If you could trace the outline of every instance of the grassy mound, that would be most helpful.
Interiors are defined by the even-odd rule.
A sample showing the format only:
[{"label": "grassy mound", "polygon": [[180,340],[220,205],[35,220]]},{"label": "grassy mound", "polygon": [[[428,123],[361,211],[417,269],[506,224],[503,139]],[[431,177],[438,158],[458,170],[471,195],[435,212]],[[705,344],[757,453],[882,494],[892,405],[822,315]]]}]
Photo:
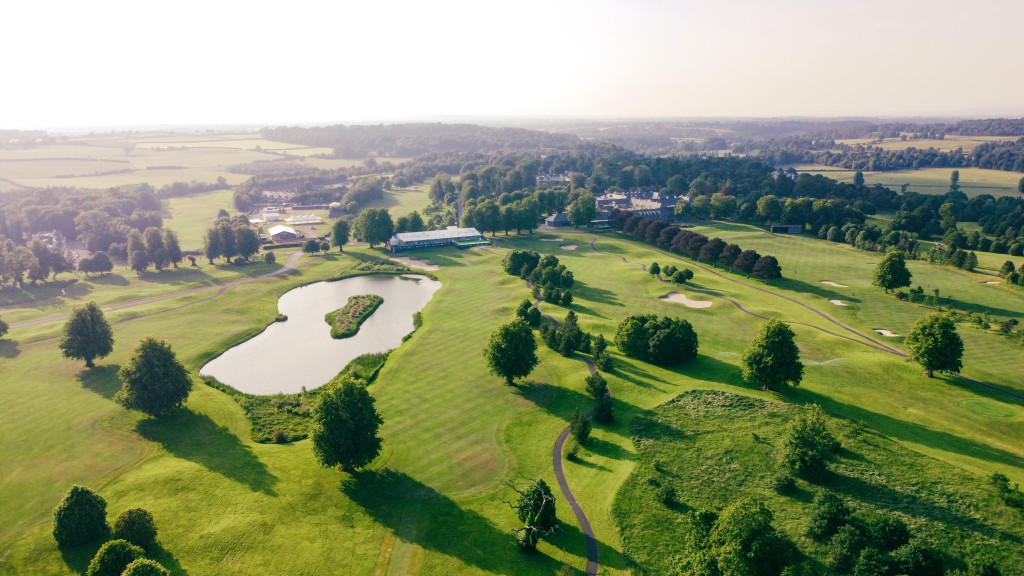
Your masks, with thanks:
[{"label": "grassy mound", "polygon": [[[699,390],[682,394],[669,403],[635,417],[631,427],[637,452],[637,465],[613,503],[613,513],[621,529],[627,553],[646,574],[672,574],[675,556],[683,552],[684,541],[679,530],[686,526],[686,511],[704,509],[719,512],[740,498],[751,496],[763,501],[775,513],[776,525],[796,543],[802,554],[825,570],[829,553],[828,544],[817,543],[806,536],[814,495],[825,489],[835,492],[858,514],[889,512],[899,515],[914,534],[944,554],[947,568],[962,567],[969,558],[992,557],[1003,574],[1024,573],[1024,552],[1018,544],[1024,531],[1013,512],[999,503],[994,488],[966,472],[904,448],[884,436],[850,422],[829,418],[828,426],[844,446],[820,486],[799,480],[786,497],[769,488],[778,473],[777,459],[788,424],[801,407],[722,392]],[[677,501],[667,505],[659,501],[667,486],[673,490]]]},{"label": "grassy mound", "polygon": [[326,315],[325,320],[332,326],[331,334],[332,338],[339,339],[349,338],[357,333],[361,325],[383,302],[383,298],[377,295],[370,294],[351,296],[345,306]]}]

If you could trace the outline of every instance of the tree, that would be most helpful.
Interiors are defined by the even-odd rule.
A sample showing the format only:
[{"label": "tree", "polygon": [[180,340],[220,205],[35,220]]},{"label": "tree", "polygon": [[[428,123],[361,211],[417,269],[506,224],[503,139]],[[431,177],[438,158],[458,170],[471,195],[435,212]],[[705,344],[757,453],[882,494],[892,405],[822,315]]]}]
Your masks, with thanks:
[{"label": "tree", "polygon": [[691,269],[685,268],[686,269],[677,270],[673,275],[671,279],[674,283],[679,284],[685,284],[689,280],[693,278],[694,274]]},{"label": "tree", "polygon": [[528,324],[524,321],[518,318],[501,326],[491,334],[483,353],[492,374],[505,378],[507,385],[513,385],[514,378],[527,376],[539,362],[536,353],[537,346],[535,338]]},{"label": "tree", "polygon": [[137,409],[153,416],[163,416],[181,407],[191,391],[192,381],[186,369],[178,360],[167,342],[151,337],[145,337],[136,346],[127,362],[118,370],[118,377],[123,385],[113,399],[127,409]]},{"label": "tree", "polygon": [[616,332],[615,341],[618,348],[625,355],[661,365],[676,365],[694,360],[697,356],[699,341],[697,335],[688,321],[669,317],[657,317],[653,315],[636,315],[628,317],[621,322]]},{"label": "tree", "polygon": [[1024,177],[1022,177],[1018,184],[1018,191],[1020,194],[1024,194]]},{"label": "tree", "polygon": [[59,505],[53,511],[54,518],[52,533],[59,547],[76,546],[106,537],[109,529],[106,518],[106,501],[96,493],[86,487],[75,485],[70,488]]},{"label": "tree", "polygon": [[111,537],[115,539],[123,539],[150,552],[156,550],[156,543],[157,529],[152,514],[141,508],[133,508],[123,512],[114,522]]},{"label": "tree", "polygon": [[71,313],[63,329],[61,340],[58,346],[62,351],[64,357],[85,360],[86,367],[94,367],[93,359],[102,358],[112,353],[114,340],[111,328],[99,306],[94,302],[89,302],[85,306],[75,308]]},{"label": "tree", "polygon": [[155,227],[151,227],[146,229],[143,235],[145,246],[146,257],[149,263],[152,263],[159,272],[171,263],[164,242],[164,237],[161,229]]},{"label": "tree", "polygon": [[276,263],[276,256],[274,252],[269,250],[265,252],[263,259],[266,264],[272,264]]},{"label": "tree", "polygon": [[568,217],[570,222],[578,229],[581,225],[589,227],[590,223],[598,214],[596,200],[591,194],[587,193],[576,199],[568,208]]},{"label": "tree", "polygon": [[776,258],[772,256],[764,256],[755,262],[752,272],[752,276],[765,280],[781,278],[782,274],[781,268]]},{"label": "tree", "polygon": [[570,430],[571,434],[580,445],[585,444],[592,430],[592,425],[589,418],[583,412],[576,408],[570,423]]},{"label": "tree", "polygon": [[209,263],[213,265],[213,260],[221,255],[222,249],[222,245],[220,232],[215,226],[207,230],[204,240],[204,254],[208,259]]},{"label": "tree", "polygon": [[845,501],[833,491],[823,490],[815,495],[813,502],[814,507],[806,533],[807,536],[818,542],[824,542],[828,540],[838,531],[840,527],[848,523],[850,519],[850,510]]},{"label": "tree", "polygon": [[336,466],[344,471],[368,465],[379,455],[382,443],[378,434],[379,426],[384,422],[376,409],[374,399],[370,394],[364,381],[348,376],[344,376],[324,387],[311,409],[311,436],[315,457],[325,467]]},{"label": "tree", "polygon": [[606,381],[599,373],[595,373],[585,378],[586,386],[586,390],[589,395],[596,400],[599,400],[603,397],[607,396],[608,391]]},{"label": "tree", "polygon": [[999,271],[999,276],[1004,278],[1011,273],[1015,272],[1015,265],[1010,261],[1005,261],[1001,267]]},{"label": "tree", "polygon": [[910,351],[909,359],[919,364],[925,369],[927,377],[931,378],[935,370],[956,373],[962,368],[963,342],[956,330],[955,322],[947,315],[940,313],[932,313],[919,319],[906,337],[905,342]]},{"label": "tree", "polygon": [[827,428],[825,416],[817,405],[812,405],[808,410],[797,415],[794,419],[784,440],[780,458],[781,467],[794,474],[809,480],[820,480],[827,469],[827,462],[839,448],[840,444]]},{"label": "tree", "polygon": [[79,262],[78,268],[80,272],[88,273],[105,273],[110,272],[113,268],[113,264],[109,256],[106,252],[100,251],[95,253],[89,258],[82,258]]},{"label": "tree", "polygon": [[247,261],[259,250],[259,238],[257,233],[247,226],[241,226],[235,229],[235,249],[238,255]]},{"label": "tree", "polygon": [[733,264],[734,268],[748,276],[753,271],[754,267],[761,257],[755,250],[749,250],[739,253]]},{"label": "tree", "polygon": [[516,510],[517,518],[524,524],[523,528],[513,530],[518,536],[518,544],[521,551],[532,552],[536,550],[536,545],[540,535],[547,535],[553,533],[557,529],[556,506],[555,498],[547,484],[542,479],[536,478],[527,488],[519,488],[511,481],[507,481],[506,485],[516,492],[519,496],[515,502],[505,501],[512,509]]},{"label": "tree", "polygon": [[912,277],[911,273],[907,269],[903,252],[895,248],[890,248],[876,267],[874,274],[873,285],[884,288],[886,294],[891,289],[895,289],[910,286]]},{"label": "tree", "polygon": [[369,244],[371,248],[376,244],[386,242],[390,239],[394,232],[394,225],[390,215],[387,210],[379,208],[368,208],[361,213],[357,218],[354,224],[356,235]]},{"label": "tree", "polygon": [[773,513],[761,501],[748,497],[735,502],[725,509],[714,523],[708,538],[710,553],[719,570],[713,573],[724,575],[737,575],[765,576],[779,574],[785,566],[791,563],[796,557],[795,547],[787,538],[776,530],[773,524]]},{"label": "tree", "polygon": [[9,330],[9,325],[5,322],[4,322],[2,318],[0,318],[0,337],[2,337],[6,335]]},{"label": "tree", "polygon": [[653,262],[649,268],[648,267],[648,272],[652,275],[657,275],[659,274],[661,270],[659,265],[657,262]]},{"label": "tree", "polygon": [[163,242],[168,260],[175,268],[178,268],[178,264],[182,261],[183,255],[177,234],[173,231],[169,229],[164,229],[163,234]]},{"label": "tree", "polygon": [[321,248],[320,242],[316,239],[309,239],[303,244],[302,251],[305,253],[311,254],[315,254],[319,252]]},{"label": "tree", "polygon": [[332,230],[332,236],[334,244],[338,247],[340,252],[343,252],[343,246],[349,241],[350,228],[349,223],[343,219],[339,219],[334,224]]},{"label": "tree", "polygon": [[140,558],[129,564],[121,574],[121,576],[170,576],[170,572],[156,561],[145,558]]},{"label": "tree", "polygon": [[137,230],[133,230],[129,235],[128,240],[128,262],[130,269],[138,273],[145,271],[148,267],[150,263],[149,257],[143,237]]},{"label": "tree", "polygon": [[215,227],[219,236],[220,244],[220,255],[226,259],[230,260],[237,252],[235,244],[235,235],[234,230],[228,222],[222,221]]},{"label": "tree", "polygon": [[745,351],[742,358],[744,380],[759,385],[766,390],[778,385],[789,384],[796,386],[802,381],[803,366],[799,359],[799,351],[794,341],[795,336],[789,326],[777,320],[769,320],[757,337]]},{"label": "tree", "polygon": [[97,551],[86,572],[86,576],[120,576],[129,564],[144,557],[144,550],[122,539],[116,539],[107,542]]}]

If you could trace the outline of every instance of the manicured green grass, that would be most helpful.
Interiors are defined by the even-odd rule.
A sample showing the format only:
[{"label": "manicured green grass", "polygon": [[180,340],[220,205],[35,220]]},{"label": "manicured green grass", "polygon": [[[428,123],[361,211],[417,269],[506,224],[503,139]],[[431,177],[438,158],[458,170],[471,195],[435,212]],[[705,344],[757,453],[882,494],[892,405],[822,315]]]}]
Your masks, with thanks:
[{"label": "manicured green grass", "polygon": [[[2,481],[0,548],[4,572],[30,574],[72,573],[85,553],[62,557],[49,534],[49,512],[72,482],[90,485],[108,499],[112,516],[127,507],[142,506],[154,513],[162,542],[179,574],[264,574],[329,572],[342,565],[351,574],[554,574],[564,563],[582,570],[585,551],[579,528],[559,495],[559,514],[564,531],[541,543],[538,555],[524,558],[514,550],[510,528],[517,527],[503,480],[540,476],[553,485],[551,448],[576,407],[587,408],[583,363],[540,347],[541,365],[516,388],[488,373],[480,354],[490,332],[509,319],[529,291],[522,280],[503,274],[499,261],[507,248],[527,248],[558,256],[576,276],[573,306],[583,329],[611,340],[619,320],[638,311],[688,318],[700,336],[700,357],[693,364],[670,370],[626,359],[610,348],[617,369],[609,378],[617,419],[613,425],[599,427],[578,461],[566,463],[567,478],[598,533],[603,574],[629,571],[611,507],[616,492],[632,471],[636,457],[629,420],[688,390],[710,388],[764,398],[788,398],[750,388],[740,378],[738,357],[762,324],[717,297],[710,309],[695,310],[657,299],[671,289],[640,269],[639,263],[681,263],[675,257],[611,235],[597,238],[598,252],[589,251],[590,236],[568,230],[557,234],[580,248],[572,252],[538,239],[551,234],[499,236],[491,249],[428,249],[415,255],[441,267],[433,273],[444,285],[422,312],[422,326],[388,358],[370,389],[383,416],[385,449],[370,471],[349,475],[317,467],[307,440],[285,445],[254,443],[242,408],[225,393],[197,384],[183,414],[161,424],[124,411],[110,400],[117,387],[114,372],[135,341],[148,334],[166,338],[193,374],[209,359],[258,332],[275,320],[277,298],[293,286],[350,273],[364,264],[358,255],[386,256],[379,248],[347,247],[288,275],[230,288],[219,298],[115,326],[116,352],[87,374],[79,363],[61,360],[53,342],[21,348],[1,346],[0,376],[11,400],[0,422]],[[803,326],[794,326],[807,374],[793,401],[819,403],[830,415],[846,418],[976,479],[1000,470],[1016,482],[1024,481],[1024,409],[1020,403],[961,381],[924,378],[920,369],[897,357]],[[806,238],[776,237],[746,226],[717,225],[707,232],[779,257],[788,280],[771,287],[829,313],[862,332],[885,327],[902,334],[925,309],[887,297],[869,283],[878,256]],[[731,297],[753,312],[840,331],[810,310],[703,271],[686,261],[697,274],[688,286]],[[999,385],[1019,387],[1009,347],[989,334],[967,336],[966,373]],[[968,300],[1022,310],[1016,301],[984,298],[983,287],[947,269],[921,271],[912,262],[912,270]],[[561,320],[567,309],[543,303],[541,309]],[[837,295],[854,305],[841,309],[827,302]],[[48,312],[11,310],[23,317],[46,317]],[[847,290],[820,285],[821,279],[850,285]],[[131,282],[126,301],[147,284]],[[171,300],[144,310],[171,310]],[[15,329],[4,343],[22,338]]]},{"label": "manicured green grass", "polygon": [[[825,488],[837,493],[857,512],[894,512],[907,522],[912,532],[953,559],[948,568],[981,552],[997,560],[1002,574],[1017,574],[1024,570],[1024,551],[1017,544],[1024,533],[1019,516],[999,502],[988,482],[902,447],[885,436],[849,421],[830,419],[829,429],[842,442],[842,450],[830,465],[830,473],[817,485],[800,480],[793,495],[782,496],[769,489],[769,480],[779,472],[777,461],[787,425],[800,408],[790,404],[755,399],[730,393],[694,391],[635,418],[632,425],[637,455],[637,465],[615,500],[614,509],[626,539],[628,553],[648,574],[663,574],[671,571],[673,555],[684,551],[683,542],[669,527],[682,525],[684,512],[693,509],[720,511],[740,497],[750,496],[763,500],[774,513],[775,523],[807,556],[822,565],[827,562],[828,548],[804,536],[812,510],[812,496]],[[659,502],[655,496],[656,486],[672,486],[678,495],[678,504],[670,507]]]},{"label": "manicured green grass", "polygon": [[233,214],[236,213],[232,200],[233,194],[231,190],[221,190],[212,192],[172,198],[163,201],[163,208],[164,226],[175,231],[178,235],[182,250],[202,250],[204,246],[204,240],[206,232],[216,222],[218,211],[224,209]]}]

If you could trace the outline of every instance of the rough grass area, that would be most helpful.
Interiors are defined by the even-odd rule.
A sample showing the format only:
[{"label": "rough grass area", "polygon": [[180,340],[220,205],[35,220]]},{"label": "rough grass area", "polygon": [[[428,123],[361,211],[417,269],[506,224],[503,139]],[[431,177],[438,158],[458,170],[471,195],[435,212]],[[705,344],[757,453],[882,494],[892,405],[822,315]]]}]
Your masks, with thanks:
[{"label": "rough grass area", "polygon": [[[321,388],[294,394],[255,395],[242,392],[223,384],[211,377],[205,377],[204,382],[210,387],[224,392],[232,397],[242,408],[252,425],[251,434],[253,441],[261,443],[281,443],[297,441],[308,437],[309,415],[310,404]],[[345,376],[351,376],[364,380],[369,384],[375,377],[387,359],[390,351],[379,353],[362,355],[352,360],[335,379]]]},{"label": "rough grass area", "polygon": [[363,322],[375,312],[383,302],[383,298],[377,295],[370,294],[368,295],[357,295],[350,297],[346,305],[325,315],[325,321],[331,325],[331,336],[335,339],[342,339],[352,337],[357,333]]},{"label": "rough grass area", "polygon": [[[805,537],[814,495],[825,488],[841,495],[855,513],[894,512],[910,526],[911,532],[945,554],[947,568],[964,567],[963,561],[976,555],[994,558],[1003,574],[1024,574],[1024,549],[1020,545],[1024,531],[1017,515],[1000,505],[995,489],[962,470],[903,448],[883,435],[848,421],[829,418],[829,427],[844,446],[820,486],[798,480],[794,492],[786,497],[769,490],[770,479],[777,474],[776,458],[789,421],[802,407],[717,391],[699,390],[682,394],[670,402],[636,416],[631,426],[636,452],[636,466],[614,501],[613,513],[623,533],[625,551],[637,565],[636,574],[671,574],[673,555],[682,552],[683,540],[676,528],[684,526],[684,512],[703,508],[718,512],[741,497],[752,496],[763,500],[774,513],[776,525],[786,532],[803,553],[824,570],[829,548]],[[666,506],[657,500],[656,491],[663,486],[672,486],[677,494],[677,505]]]}]

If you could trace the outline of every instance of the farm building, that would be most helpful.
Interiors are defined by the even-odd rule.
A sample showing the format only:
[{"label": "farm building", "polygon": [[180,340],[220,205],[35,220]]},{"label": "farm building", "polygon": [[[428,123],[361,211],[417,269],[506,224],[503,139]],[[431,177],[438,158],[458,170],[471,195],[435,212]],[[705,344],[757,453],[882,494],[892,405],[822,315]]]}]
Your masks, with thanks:
[{"label": "farm building", "polygon": [[455,245],[461,248],[477,245],[486,245],[490,244],[476,228],[461,228],[452,226],[442,230],[399,233],[394,235],[387,243],[392,252],[398,252],[423,248]]},{"label": "farm building", "polygon": [[273,241],[278,242],[297,239],[303,237],[291,227],[282,225],[277,225],[269,229],[268,232]]},{"label": "farm building", "polygon": [[545,223],[549,226],[568,226],[570,223],[568,216],[566,212],[561,212],[552,215],[545,219]]},{"label": "farm building", "polygon": [[314,214],[297,214],[286,219],[286,222],[291,225],[318,224],[323,223],[323,220],[318,216]]},{"label": "farm building", "polygon": [[802,234],[803,230],[803,225],[799,224],[788,225],[782,224],[776,224],[771,226],[770,233],[789,234]]}]

